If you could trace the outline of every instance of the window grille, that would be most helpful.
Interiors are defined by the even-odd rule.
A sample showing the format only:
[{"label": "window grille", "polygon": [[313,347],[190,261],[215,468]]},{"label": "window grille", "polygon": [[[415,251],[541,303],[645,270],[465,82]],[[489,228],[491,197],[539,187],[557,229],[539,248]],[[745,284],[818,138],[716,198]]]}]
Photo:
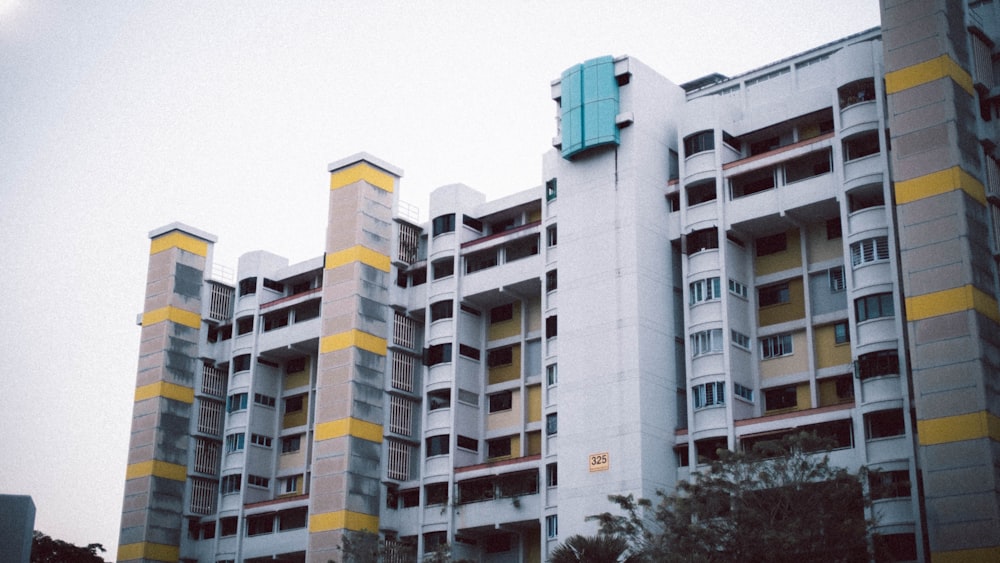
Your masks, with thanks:
[{"label": "window grille", "polygon": [[398,259],[403,263],[411,264],[417,261],[419,238],[419,230],[414,226],[404,223],[399,223],[398,254]]},{"label": "window grille", "polygon": [[203,364],[202,385],[202,392],[205,394],[224,398],[226,389],[226,373],[221,369],[215,366],[207,364]]},{"label": "window grille", "polygon": [[408,392],[413,392],[413,382],[414,362],[413,358],[405,354],[397,353],[393,353],[392,366],[392,388]]},{"label": "window grille", "polygon": [[214,436],[221,436],[223,414],[223,403],[214,401],[204,400],[199,400],[198,432]]},{"label": "window grille", "polygon": [[399,434],[408,436],[411,435],[412,408],[412,402],[404,398],[392,395],[390,398],[390,431]]},{"label": "window grille", "polygon": [[411,447],[404,443],[393,440],[388,440],[388,453],[387,474],[390,479],[399,480],[409,480],[409,468],[411,452]]},{"label": "window grille", "polygon": [[197,437],[195,445],[195,451],[194,470],[201,473],[217,475],[219,466],[221,448],[219,443],[213,440]]},{"label": "window grille", "polygon": [[233,287],[209,281],[209,285],[211,289],[210,299],[209,318],[222,323],[229,321],[232,317],[233,311],[233,301],[235,290]]},{"label": "window grille", "polygon": [[211,514],[215,512],[215,505],[218,493],[218,482],[214,480],[198,478],[192,478],[190,509],[192,513],[199,514]]},{"label": "window grille", "polygon": [[412,350],[414,346],[415,331],[416,325],[413,320],[398,312],[394,312],[394,320],[393,343],[398,346]]}]

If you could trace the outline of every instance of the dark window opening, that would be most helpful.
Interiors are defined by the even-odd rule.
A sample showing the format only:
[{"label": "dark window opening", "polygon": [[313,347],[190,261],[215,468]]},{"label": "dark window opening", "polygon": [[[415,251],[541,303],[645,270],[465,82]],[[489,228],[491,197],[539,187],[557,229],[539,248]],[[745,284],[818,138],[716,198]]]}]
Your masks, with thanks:
[{"label": "dark window opening", "polygon": [[758,290],[758,303],[760,307],[786,303],[790,303],[790,292],[788,282],[763,287]]},{"label": "dark window opening", "polygon": [[851,213],[873,207],[884,207],[884,196],[881,184],[877,184],[868,186],[851,191],[848,195],[849,210]]},{"label": "dark window opening", "polygon": [[546,291],[549,292],[553,291],[557,289],[557,270],[551,270],[546,272]]},{"label": "dark window opening", "polygon": [[546,317],[545,322],[545,330],[546,338],[555,338],[558,334],[558,318],[556,314],[552,316]]},{"label": "dark window opening", "polygon": [[488,396],[489,406],[489,413],[504,411],[512,409],[512,391],[504,391],[497,393],[491,394]]},{"label": "dark window opening", "polygon": [[511,346],[488,350],[487,355],[487,363],[489,368],[511,365],[513,362],[513,347]]},{"label": "dark window opening", "polygon": [[711,201],[714,201],[717,197],[717,193],[716,184],[714,179],[695,183],[686,187],[687,198],[688,206],[692,206]]},{"label": "dark window opening", "polygon": [[236,320],[237,335],[241,335],[249,333],[253,331],[254,321],[253,316],[247,316]]},{"label": "dark window opening", "polygon": [[497,323],[513,319],[514,303],[509,303],[507,304],[492,308],[490,311],[490,323]]},{"label": "dark window opening", "polygon": [[467,215],[463,215],[463,225],[467,226],[482,233],[484,226],[481,220],[471,217]]},{"label": "dark window opening", "polygon": [[453,301],[449,300],[432,303],[430,306],[430,314],[432,322],[439,320],[453,318]]},{"label": "dark window opening", "polygon": [[425,486],[425,506],[436,505],[446,504],[448,500],[448,483],[434,483]]},{"label": "dark window opening", "polygon": [[239,296],[251,295],[256,293],[257,280],[255,276],[250,278],[245,278],[239,282]]},{"label": "dark window opening", "polygon": [[511,455],[511,441],[509,437],[487,440],[487,451],[488,458],[506,457]]},{"label": "dark window opening", "polygon": [[442,363],[447,363],[452,361],[452,344],[446,343],[447,344],[434,345],[426,349],[425,356],[425,365],[430,366],[436,365]]},{"label": "dark window opening", "polygon": [[688,136],[684,138],[684,153],[686,158],[701,152],[714,150],[714,131],[710,130],[706,130]]},{"label": "dark window opening", "polygon": [[785,251],[787,248],[787,234],[783,232],[759,238],[755,240],[756,256],[760,257]]},{"label": "dark window opening", "polygon": [[843,145],[845,161],[850,161],[858,159],[878,153],[880,149],[878,135],[878,131],[872,131],[849,138],[843,141]]},{"label": "dark window opening", "polygon": [[767,389],[763,390],[765,405],[765,411],[779,410],[793,408],[797,407],[797,388],[794,384],[773,389]]},{"label": "dark window opening", "polygon": [[864,78],[841,86],[838,90],[839,106],[841,110],[855,104],[875,100],[875,91],[874,80],[871,78]]},{"label": "dark window opening", "polygon": [[433,236],[437,236],[444,233],[453,232],[455,229],[455,214],[452,213],[439,216],[433,219],[432,228]]},{"label": "dark window opening", "polygon": [[466,272],[467,274],[490,268],[498,265],[498,252],[494,249],[484,251],[471,254],[466,257]]},{"label": "dark window opening", "polygon": [[557,198],[557,179],[554,178],[547,181],[545,185],[546,189],[546,197],[547,201],[551,201]]},{"label": "dark window opening", "polygon": [[427,457],[442,455],[446,455],[450,453],[449,442],[449,435],[441,435],[439,436],[434,436],[426,438],[426,453]]},{"label": "dark window opening", "polygon": [[861,322],[873,319],[894,316],[893,294],[891,292],[871,295],[855,299],[856,321]]},{"label": "dark window opening", "polygon": [[479,441],[476,439],[461,435],[457,435],[457,447],[475,452],[478,451],[478,447]]},{"label": "dark window opening", "polygon": [[828,148],[827,150],[815,152],[787,162],[784,165],[785,182],[789,184],[817,176],[828,174],[832,171],[831,152]]},{"label": "dark window opening", "polygon": [[718,230],[715,228],[694,231],[685,237],[687,244],[687,254],[693,254],[705,250],[714,249],[718,249]]},{"label": "dark window opening", "polygon": [[481,353],[479,349],[465,344],[459,344],[459,355],[478,361],[481,357]]},{"label": "dark window opening", "polygon": [[879,411],[868,413],[864,415],[864,420],[866,439],[868,440],[898,436],[903,435],[905,431],[904,417],[902,409],[893,409],[891,410]]},{"label": "dark window opening", "polygon": [[776,188],[774,169],[769,167],[736,176],[731,178],[731,198],[735,199]]},{"label": "dark window opening", "polygon": [[436,261],[432,263],[433,278],[435,280],[451,276],[454,274],[454,260],[450,257],[445,259]]},{"label": "dark window opening", "polygon": [[450,389],[443,389],[441,390],[431,391],[427,393],[428,405],[428,410],[436,410],[450,407],[451,399],[451,393]]}]

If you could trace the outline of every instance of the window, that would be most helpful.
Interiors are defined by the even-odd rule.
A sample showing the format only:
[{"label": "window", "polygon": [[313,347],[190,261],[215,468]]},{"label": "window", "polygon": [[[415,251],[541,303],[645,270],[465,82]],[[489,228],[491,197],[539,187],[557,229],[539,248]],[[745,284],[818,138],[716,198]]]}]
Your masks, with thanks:
[{"label": "window", "polygon": [[557,195],[557,181],[556,177],[546,181],[545,187],[546,189],[546,200],[549,201],[556,199]]},{"label": "window", "polygon": [[830,173],[832,169],[830,149],[814,152],[798,158],[793,159],[785,163],[783,167],[786,185],[810,178]]},{"label": "window", "polygon": [[303,410],[304,406],[304,399],[305,395],[298,395],[289,397],[284,400],[284,407],[285,413],[298,412]]},{"label": "window", "polygon": [[702,331],[692,334],[691,339],[692,357],[696,357],[710,353],[721,352],[723,346],[722,329],[709,329],[711,330]]},{"label": "window", "polygon": [[688,206],[694,206],[699,204],[716,200],[717,196],[716,182],[713,178],[708,180],[694,183],[686,187]]},{"label": "window", "polygon": [[467,215],[463,215],[463,225],[467,226],[477,231],[482,232],[484,227],[482,221],[473,217]]},{"label": "window", "polygon": [[512,303],[495,307],[490,310],[490,320],[491,324],[507,321],[513,319],[514,304]]},{"label": "window", "polygon": [[237,517],[224,517],[219,520],[219,533],[220,537],[223,537],[235,535],[237,531]]},{"label": "window", "polygon": [[551,436],[557,433],[557,413],[553,413],[546,415],[546,434]]},{"label": "window", "polygon": [[889,260],[889,255],[887,237],[877,237],[856,242],[851,244],[850,248],[852,265],[856,267],[860,265],[875,262]]},{"label": "window", "polygon": [[284,479],[284,483],[283,492],[285,494],[297,493],[299,490],[299,484],[300,476],[292,476]]},{"label": "window", "polygon": [[858,159],[878,153],[880,149],[877,130],[864,133],[860,134],[843,141],[843,145],[845,161],[850,161]]},{"label": "window", "polygon": [[705,250],[718,249],[718,232],[716,228],[707,229],[694,231],[686,236],[688,254],[694,254]]},{"label": "window", "polygon": [[553,364],[546,366],[546,375],[547,385],[551,386],[558,384],[558,371],[557,364]]},{"label": "window", "polygon": [[546,229],[547,239],[547,247],[553,247],[557,246],[557,228],[554,224]]},{"label": "window", "polygon": [[445,259],[439,260],[432,263],[433,279],[435,280],[451,276],[454,274],[454,260],[450,257]]},{"label": "window", "polygon": [[254,475],[248,475],[247,482],[248,480],[248,485],[261,488],[268,488],[269,486],[270,479],[262,476]]},{"label": "window", "polygon": [[538,235],[527,239],[516,240],[504,246],[504,251],[507,264],[508,263],[538,254],[539,250],[538,241]]},{"label": "window", "polygon": [[838,89],[839,106],[841,110],[855,104],[870,101],[874,101],[875,95],[874,80],[871,78],[866,78],[846,84]]},{"label": "window", "polygon": [[700,152],[709,151],[714,150],[714,130],[706,130],[688,136],[684,138],[684,152],[685,158],[689,157]]},{"label": "window", "polygon": [[826,225],[827,239],[830,240],[838,239],[842,238],[842,226],[839,218],[835,218],[833,219],[827,220]]},{"label": "window", "polygon": [[266,395],[259,393],[254,393],[254,403],[260,405],[268,407],[275,407],[276,400],[273,396]]},{"label": "window", "polygon": [[903,498],[911,496],[911,484],[908,470],[895,470],[891,471],[873,471],[869,473],[871,495],[873,500],[892,498]]},{"label": "window", "polygon": [[551,270],[546,272],[546,291],[549,292],[553,291],[557,289],[557,270]]},{"label": "window", "polygon": [[262,284],[264,288],[283,294],[285,289],[284,285],[279,282],[265,278],[264,277]]},{"label": "window", "polygon": [[236,320],[237,335],[242,335],[253,332],[254,321],[253,316],[246,316]]},{"label": "window", "polygon": [[235,433],[226,436],[226,449],[228,453],[243,451],[245,447],[245,433]]},{"label": "window", "polygon": [[554,487],[558,486],[558,470],[557,463],[550,463],[546,465],[546,483],[547,487]]},{"label": "window", "polygon": [[511,365],[513,362],[513,346],[507,346],[493,349],[487,351],[487,363],[489,368]]},{"label": "window", "polygon": [[555,338],[558,334],[558,326],[557,315],[553,315],[545,318],[545,332],[546,338]]},{"label": "window", "polygon": [[842,344],[850,342],[849,325],[847,321],[837,322],[834,326],[835,342],[837,344]]},{"label": "window", "polygon": [[558,537],[558,515],[550,515],[546,517],[546,534],[548,539],[554,539]]},{"label": "window", "polygon": [[307,358],[303,357],[289,360],[286,364],[286,373],[288,374],[301,372],[305,370],[307,365]]},{"label": "window", "polygon": [[238,285],[239,285],[239,294],[242,298],[242,296],[255,294],[256,290],[257,283],[257,279],[254,277],[241,279]]},{"label": "window", "polygon": [[234,373],[249,370],[251,357],[249,354],[242,354],[244,355],[239,355],[233,358],[233,367]]},{"label": "window", "polygon": [[446,504],[448,500],[448,484],[446,483],[435,483],[426,485],[424,490],[425,496],[425,506],[436,505]]},{"label": "window", "polygon": [[831,292],[841,292],[846,289],[846,285],[844,271],[844,267],[831,268],[828,272],[829,278],[829,284]]},{"label": "window", "polygon": [[731,194],[731,199],[736,199],[776,188],[775,171],[773,167],[767,167],[761,169],[735,176],[730,180]]},{"label": "window", "polygon": [[891,437],[903,435],[905,431],[904,418],[902,409],[887,410],[872,412],[864,415],[864,420],[866,439],[869,440]]},{"label": "window", "polygon": [[501,392],[495,393],[488,395],[489,407],[489,413],[504,411],[512,409],[512,391],[503,391]]},{"label": "window", "polygon": [[680,210],[680,196],[679,192],[672,192],[665,195],[667,203],[669,212],[671,213],[676,212]]},{"label": "window", "polygon": [[765,406],[765,410],[769,411],[794,408],[797,407],[797,387],[794,385],[790,385],[771,389],[763,390]]},{"label": "window", "polygon": [[782,146],[780,140],[780,136],[773,136],[761,140],[749,143],[749,155],[753,156],[773,150]]},{"label": "window", "polygon": [[694,408],[697,409],[713,406],[721,406],[725,405],[725,390],[724,392],[725,382],[714,382],[692,386],[692,393]]},{"label": "window", "polygon": [[896,350],[886,350],[861,355],[855,363],[856,376],[862,380],[875,377],[899,374],[899,365],[898,354]]},{"label": "window", "polygon": [[455,214],[453,213],[439,216],[433,219],[432,229],[433,231],[433,236],[437,236],[444,233],[453,232],[455,229]]},{"label": "window", "polygon": [[253,433],[255,434],[251,434],[251,444],[267,448],[271,448],[272,444],[272,438],[269,436]]},{"label": "window", "polygon": [[425,358],[425,363],[427,366],[431,366],[443,363],[447,363],[452,361],[452,344],[447,343],[445,344],[434,345],[426,349]]},{"label": "window", "polygon": [[478,451],[478,440],[476,439],[461,435],[457,435],[457,447],[463,449],[475,452]]},{"label": "window", "polygon": [[441,435],[439,436],[434,436],[426,438],[426,453],[427,457],[442,455],[446,455],[450,452],[449,445],[449,435]]},{"label": "window", "polygon": [[439,320],[451,318],[453,317],[453,301],[448,300],[432,303],[430,306],[430,314],[432,322]]},{"label": "window", "polygon": [[879,318],[894,316],[893,294],[891,292],[871,295],[859,298],[855,300],[855,305],[856,319],[858,323],[868,320]]},{"label": "window", "polygon": [[459,353],[460,355],[477,361],[480,360],[481,354],[480,349],[464,344],[459,344]]},{"label": "window", "polygon": [[450,407],[451,392],[450,389],[442,389],[440,390],[431,391],[427,393],[428,403],[428,410],[436,410]]},{"label": "window", "polygon": [[419,489],[408,489],[399,491],[399,496],[401,503],[401,508],[411,508],[419,506]]},{"label": "window", "polygon": [[735,330],[731,330],[731,336],[733,345],[746,350],[750,350],[750,338],[746,335]]},{"label": "window", "polygon": [[227,412],[233,412],[247,409],[248,393],[236,393],[228,397],[227,404]]},{"label": "window", "polygon": [[760,257],[785,251],[787,248],[787,237],[785,232],[759,238],[755,240],[756,252],[756,256]]},{"label": "window", "polygon": [[745,386],[739,383],[734,383],[734,395],[738,398],[740,398],[753,403],[753,389]]},{"label": "window", "polygon": [[793,353],[792,339],[791,334],[782,334],[763,338],[760,340],[761,346],[761,358],[766,359],[789,355]]},{"label": "window", "polygon": [[231,475],[227,475],[223,476],[220,482],[220,490],[222,494],[233,494],[241,491],[242,478],[242,474],[235,474]]},{"label": "window", "polygon": [[281,453],[284,454],[298,452],[301,448],[301,441],[302,435],[295,435],[282,438]]},{"label": "window", "polygon": [[487,440],[487,454],[488,458],[506,457],[511,455],[511,441],[509,437]]},{"label": "window", "polygon": [[689,286],[689,304],[692,305],[706,301],[715,300],[719,299],[721,295],[720,286],[720,277],[714,277],[692,282]]},{"label": "window", "polygon": [[729,278],[728,285],[730,293],[742,298],[746,299],[748,295],[747,285]]},{"label": "window", "polygon": [[305,507],[300,507],[278,512],[278,527],[279,531],[306,528],[308,509]]},{"label": "window", "polygon": [[848,195],[849,210],[851,213],[873,207],[880,207],[884,206],[884,196],[881,184],[875,184],[873,185],[860,188],[851,191]]},{"label": "window", "polygon": [[764,287],[758,289],[758,303],[760,307],[788,303],[790,302],[790,294],[788,281],[782,283]]}]

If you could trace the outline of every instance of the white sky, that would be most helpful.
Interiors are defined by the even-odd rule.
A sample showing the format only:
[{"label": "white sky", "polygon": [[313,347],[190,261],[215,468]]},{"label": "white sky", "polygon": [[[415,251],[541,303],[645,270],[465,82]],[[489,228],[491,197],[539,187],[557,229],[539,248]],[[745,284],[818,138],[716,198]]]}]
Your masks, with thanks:
[{"label": "white sky", "polygon": [[217,235],[216,261],[232,267],[243,252],[264,248],[297,262],[323,253],[328,191],[327,163],[365,150],[405,170],[400,197],[426,210],[428,192],[441,185],[460,181],[497,198],[541,183],[541,158],[556,131],[549,85],[566,67],[601,55],[633,55],[678,84],[715,72],[734,75],[878,25],[878,0],[742,0],[410,2],[346,1],[308,2],[143,2],[0,0],[0,242],[3,246],[0,317],[0,493],[32,495],[37,508],[35,528],[78,545],[102,542],[112,560],[117,544],[139,337],[135,316],[141,311],[148,254],[147,231],[177,220]]}]

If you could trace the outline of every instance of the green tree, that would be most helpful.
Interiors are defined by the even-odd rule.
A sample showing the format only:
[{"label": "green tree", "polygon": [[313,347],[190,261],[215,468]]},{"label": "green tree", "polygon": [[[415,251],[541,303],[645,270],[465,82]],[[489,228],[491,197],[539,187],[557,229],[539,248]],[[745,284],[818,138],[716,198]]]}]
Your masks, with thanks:
[{"label": "green tree", "polygon": [[622,537],[604,534],[599,534],[595,536],[586,536],[576,535],[572,536],[552,550],[549,559],[549,563],[628,563],[641,560],[630,553],[629,541]]},{"label": "green tree", "polygon": [[600,524],[601,534],[626,538],[635,552],[648,561],[748,562],[848,562],[869,560],[869,536],[875,523],[866,519],[865,509],[867,501],[862,488],[863,473],[855,474],[830,465],[825,443],[814,435],[800,434],[756,445],[751,452],[731,452],[720,449],[718,459],[711,462],[706,471],[693,473],[691,481],[681,481],[673,494],[659,493],[660,501],[654,508],[650,501],[629,496],[608,497],[622,509],[618,514],[605,513],[591,518]]},{"label": "green tree", "polygon": [[52,538],[36,529],[33,533],[31,553],[31,563],[105,563],[104,558],[98,554],[107,552],[101,543],[92,543],[83,548],[64,541]]}]

